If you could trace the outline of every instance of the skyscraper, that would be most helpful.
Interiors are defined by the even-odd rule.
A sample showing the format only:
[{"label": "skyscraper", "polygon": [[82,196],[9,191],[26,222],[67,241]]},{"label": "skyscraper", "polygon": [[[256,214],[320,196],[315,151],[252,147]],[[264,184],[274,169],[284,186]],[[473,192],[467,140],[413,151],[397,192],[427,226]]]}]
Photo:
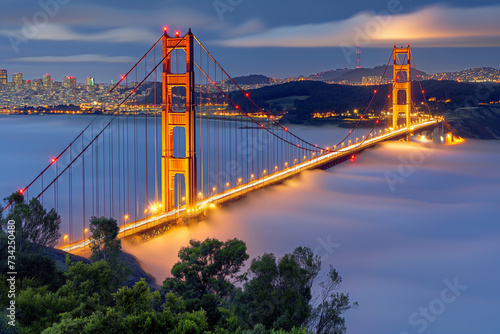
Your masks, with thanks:
[{"label": "skyscraper", "polygon": [[32,83],[33,90],[34,89],[39,89],[43,88],[43,79],[34,79]]},{"label": "skyscraper", "polygon": [[23,74],[18,72],[17,71],[14,75],[13,73],[12,80],[13,82],[16,87],[20,87],[23,86],[24,82],[23,81]]},{"label": "skyscraper", "polygon": [[3,85],[7,84],[7,70],[5,69],[1,69],[0,72],[0,84],[4,84]]},{"label": "skyscraper", "polygon": [[93,86],[95,85],[95,81],[94,78],[90,77],[87,77],[86,80],[86,85],[89,86]]},{"label": "skyscraper", "polygon": [[43,76],[43,86],[45,89],[52,88],[52,81],[51,77],[48,73]]},{"label": "skyscraper", "polygon": [[71,76],[65,76],[63,80],[63,87],[66,88],[75,88],[76,86],[76,78]]}]

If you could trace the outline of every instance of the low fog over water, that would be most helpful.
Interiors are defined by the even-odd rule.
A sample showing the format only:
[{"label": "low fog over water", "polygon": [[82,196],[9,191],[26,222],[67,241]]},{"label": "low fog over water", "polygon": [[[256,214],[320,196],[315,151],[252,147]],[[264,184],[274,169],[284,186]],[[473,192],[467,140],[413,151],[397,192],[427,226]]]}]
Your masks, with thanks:
[{"label": "low fog over water", "polygon": [[[176,261],[178,250],[192,239],[218,238],[222,240],[235,237],[246,241],[251,259],[268,251],[280,256],[299,246],[308,246],[321,256],[324,269],[330,264],[337,268],[344,279],[342,290],[350,293],[351,301],[358,301],[360,306],[347,314],[347,327],[349,333],[498,333],[500,296],[500,176],[500,141],[467,140],[461,145],[449,146],[418,142],[390,142],[364,152],[353,162],[347,162],[325,171],[308,171],[282,184],[258,191],[235,203],[213,212],[206,221],[186,227],[179,227],[160,237],[139,245],[124,244],[124,249],[138,257],[161,284]],[[1,196],[5,196],[30,181],[35,169],[41,170],[50,158],[69,142],[89,119],[84,117],[32,116],[20,118],[4,117],[0,119],[2,174],[0,181]],[[335,129],[329,128],[297,127],[297,133],[325,143]]]},{"label": "low fog over water", "polygon": [[348,333],[496,333],[500,325],[500,319],[497,315],[500,296],[498,285],[500,278],[500,176],[500,141],[467,141],[461,145],[450,146],[415,143],[392,142],[364,152],[352,161],[325,171],[310,171],[284,183],[252,194],[241,201],[216,212],[205,221],[188,227],[177,228],[167,234],[139,246],[124,245],[126,250],[142,260],[161,284],[176,260],[177,251],[191,239],[218,238],[223,240],[235,237],[245,240],[252,258],[267,252],[282,255],[300,245],[311,247],[321,256],[324,268],[331,264],[338,269],[344,280],[341,290],[349,292],[352,300],[360,302],[358,309],[349,311],[347,318]]}]

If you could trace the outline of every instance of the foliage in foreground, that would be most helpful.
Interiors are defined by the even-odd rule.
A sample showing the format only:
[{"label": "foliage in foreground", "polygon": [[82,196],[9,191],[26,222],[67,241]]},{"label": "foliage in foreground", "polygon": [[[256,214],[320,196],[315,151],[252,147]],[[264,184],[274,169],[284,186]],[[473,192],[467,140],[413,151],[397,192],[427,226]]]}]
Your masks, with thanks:
[{"label": "foliage in foreground", "polygon": [[[237,333],[241,334],[264,333],[269,334],[346,333],[343,313],[358,304],[349,302],[349,295],[338,291],[342,278],[331,266],[326,281],[319,283],[321,294],[315,300],[312,290],[321,267],[320,259],[308,248],[300,247],[278,259],[272,254],[265,254],[253,260],[248,271],[239,275],[248,256],[246,244],[237,238],[223,242],[216,239],[193,240],[179,251],[179,261],[171,270],[172,277],[166,278],[160,291],[151,291],[143,278],[132,287],[121,286],[128,272],[118,258],[121,248],[117,235],[116,221],[110,218],[92,216],[90,224],[92,239],[92,263],[72,263],[67,255],[66,263],[69,269],[64,272],[57,269],[53,260],[36,251],[42,245],[50,245],[59,232],[60,217],[46,212],[36,200],[28,204],[14,194],[6,200],[16,202],[2,223],[10,219],[19,219],[21,232],[16,242],[23,246],[18,255],[18,272],[16,304],[16,329],[7,324],[3,315],[0,324],[0,333],[42,333]],[[6,277],[0,274],[0,304],[4,310],[8,302]],[[7,255],[7,232],[0,228],[0,254]]]}]

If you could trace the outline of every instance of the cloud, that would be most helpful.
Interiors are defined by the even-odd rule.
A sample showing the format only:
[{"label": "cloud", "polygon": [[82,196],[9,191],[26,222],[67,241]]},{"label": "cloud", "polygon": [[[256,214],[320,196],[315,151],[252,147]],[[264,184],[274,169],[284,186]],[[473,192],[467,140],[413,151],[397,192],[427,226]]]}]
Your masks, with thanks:
[{"label": "cloud", "polygon": [[23,62],[37,62],[48,63],[55,62],[59,63],[82,62],[89,62],[112,63],[127,63],[136,60],[132,57],[124,56],[113,56],[111,57],[103,55],[95,54],[80,54],[82,55],[64,56],[50,56],[28,57],[14,58],[10,61]]},{"label": "cloud", "polygon": [[139,8],[131,8],[128,6],[116,7],[112,7],[94,4],[70,2],[66,5],[57,6],[57,9],[52,8],[48,11],[35,3],[20,6],[16,2],[4,10],[10,14],[2,18],[0,26],[7,26],[14,27],[22,25],[27,21],[33,22],[35,16],[45,13],[48,15],[50,23],[83,27],[91,27],[95,28],[110,27],[119,27],[129,25],[138,26],[157,27],[160,32],[163,25],[171,25],[173,28],[205,26],[209,29],[216,23],[215,19],[205,14],[193,9],[180,7],[150,5]]},{"label": "cloud", "polygon": [[48,24],[37,26],[24,26],[16,31],[0,30],[0,34],[8,36],[18,36],[19,39],[36,40],[67,41],[96,42],[139,42],[150,43],[156,41],[160,34],[156,34],[148,29],[142,28],[121,28],[107,29],[95,32],[80,32],[66,25],[54,24]]},{"label": "cloud", "polygon": [[348,19],[317,24],[308,24],[278,27],[259,33],[231,39],[215,41],[218,45],[237,47],[316,47],[349,46],[360,44],[366,47],[378,47],[390,44],[410,43],[415,46],[426,47],[440,46],[445,47],[457,46],[468,47],[473,47],[483,46],[487,47],[500,46],[500,5],[471,8],[448,7],[443,5],[427,7],[409,14],[385,15],[378,13],[361,12]]},{"label": "cloud", "polygon": [[251,19],[247,21],[246,21],[240,25],[233,28],[227,29],[225,31],[226,35],[229,36],[235,37],[236,36],[240,36],[252,34],[256,34],[262,32],[265,28],[263,23],[258,19]]}]

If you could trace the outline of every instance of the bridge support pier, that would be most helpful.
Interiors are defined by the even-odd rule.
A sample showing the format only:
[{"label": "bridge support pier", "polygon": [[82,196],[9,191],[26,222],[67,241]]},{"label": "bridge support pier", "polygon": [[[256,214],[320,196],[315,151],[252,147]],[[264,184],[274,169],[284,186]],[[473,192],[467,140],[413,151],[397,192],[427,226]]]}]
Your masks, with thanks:
[{"label": "bridge support pier", "polygon": [[[410,58],[411,54],[410,49],[409,43],[407,48],[397,48],[395,44],[393,54],[394,58],[393,69],[393,89],[392,93],[393,109],[393,114],[392,125],[393,129],[397,129],[398,125],[399,113],[404,111],[406,118],[406,126],[409,130],[411,126],[411,107],[412,103],[411,94],[411,80],[410,76],[411,72]],[[402,55],[404,59],[401,59]]]},{"label": "bridge support pier", "polygon": [[[184,180],[184,189],[177,193],[177,206],[182,206],[182,193],[184,194],[186,207],[188,210],[196,207],[197,180],[196,161],[195,122],[194,95],[194,72],[193,37],[191,30],[183,37],[170,37],[165,29],[163,40],[163,58],[162,91],[163,104],[162,115],[162,157],[161,161],[162,185],[162,210],[167,213],[176,207],[176,176],[181,175]],[[171,52],[175,50],[185,50],[186,56],[186,73],[171,73]],[[185,107],[183,111],[173,110],[173,95],[171,89],[175,87],[183,87],[185,91]],[[185,135],[180,138],[180,143],[175,142],[174,129],[178,131],[183,128]],[[174,147],[183,147],[185,144],[185,153],[177,151],[174,156]],[[182,134],[181,130],[178,137]]]}]

